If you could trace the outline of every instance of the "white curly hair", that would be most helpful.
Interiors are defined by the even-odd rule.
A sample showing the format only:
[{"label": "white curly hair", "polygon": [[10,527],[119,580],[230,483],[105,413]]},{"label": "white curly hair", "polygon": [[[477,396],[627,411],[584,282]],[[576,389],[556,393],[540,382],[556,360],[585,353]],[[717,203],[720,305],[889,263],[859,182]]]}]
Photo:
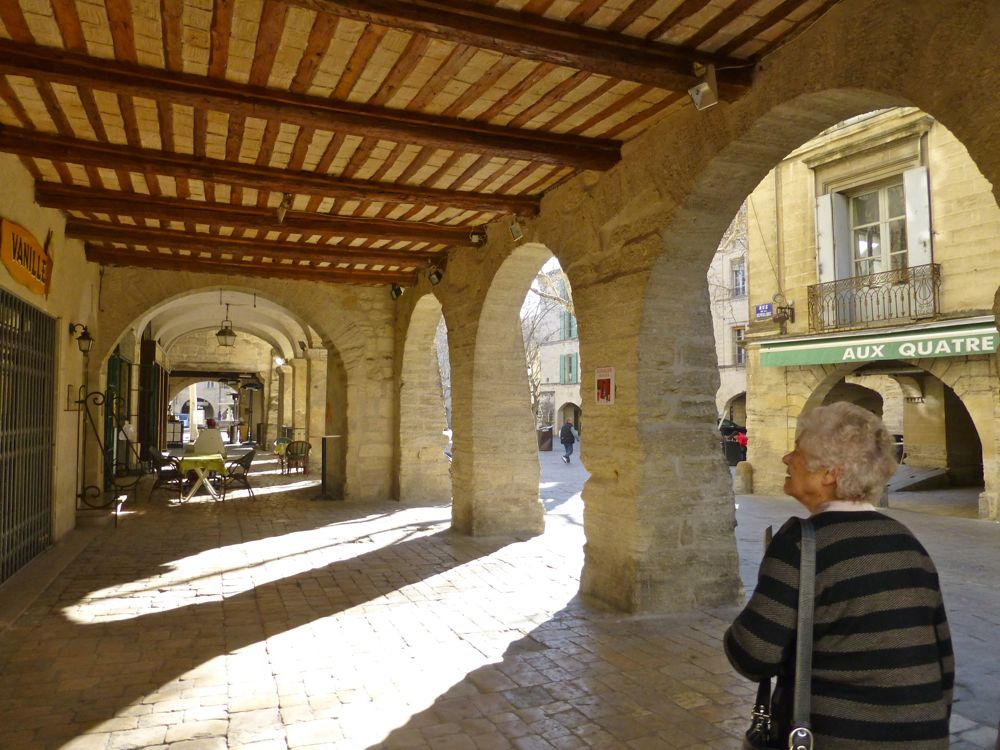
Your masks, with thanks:
[{"label": "white curly hair", "polygon": [[858,406],[845,402],[839,402],[826,406],[817,407],[801,415],[798,421],[796,441],[805,455],[807,468],[812,472],[821,468],[839,471],[837,482],[837,498],[841,500],[876,503],[881,496],[885,484],[895,471],[897,466],[892,436],[877,416]]}]

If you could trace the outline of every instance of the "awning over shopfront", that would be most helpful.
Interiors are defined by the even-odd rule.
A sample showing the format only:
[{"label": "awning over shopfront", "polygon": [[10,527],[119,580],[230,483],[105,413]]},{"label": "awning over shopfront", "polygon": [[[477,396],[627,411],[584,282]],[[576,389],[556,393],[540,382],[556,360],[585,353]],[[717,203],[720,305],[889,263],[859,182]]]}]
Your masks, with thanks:
[{"label": "awning over shopfront", "polygon": [[990,315],[976,318],[929,323],[901,328],[859,332],[819,337],[797,337],[761,343],[761,366],[772,367],[891,360],[909,360],[932,357],[946,357],[989,354],[996,352],[1000,338],[994,319]]}]

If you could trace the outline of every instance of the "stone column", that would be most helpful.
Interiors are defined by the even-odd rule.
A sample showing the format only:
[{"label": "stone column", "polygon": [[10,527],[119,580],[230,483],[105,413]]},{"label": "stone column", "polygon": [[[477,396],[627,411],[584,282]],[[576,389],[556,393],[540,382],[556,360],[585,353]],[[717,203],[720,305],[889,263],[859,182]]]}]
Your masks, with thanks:
[{"label": "stone column", "polygon": [[294,380],[294,368],[287,363],[278,368],[279,376],[279,387],[278,416],[277,423],[279,427],[292,426],[294,421],[293,394],[294,388],[293,384]]},{"label": "stone column", "polygon": [[300,422],[305,428],[303,439],[308,439],[312,446],[311,452],[318,467],[320,461],[323,435],[328,433],[326,416],[327,374],[327,354],[326,349],[307,349],[303,375],[307,382],[305,407]]},{"label": "stone column", "polygon": [[751,343],[747,347],[747,430],[749,439],[747,457],[753,471],[753,494],[783,495],[784,469],[780,458],[793,448],[794,442],[796,415],[789,415],[785,367],[760,367],[760,345]]},{"label": "stone column", "polygon": [[189,439],[192,443],[198,438],[197,415],[197,383],[189,385],[188,390],[189,414]]},{"label": "stone column", "polygon": [[435,343],[435,332],[441,316],[440,307],[431,295],[427,295],[413,312],[403,351],[401,367],[399,419],[399,499],[404,502],[422,501],[448,502],[452,496],[450,465],[445,452],[449,443],[444,433],[447,424],[442,388],[442,382]]},{"label": "stone column", "polygon": [[[544,512],[538,495],[539,469],[537,442],[531,408],[519,312],[529,285],[551,253],[544,246],[523,246],[504,260],[492,280],[481,306],[477,306],[475,295],[465,292],[445,308],[452,370],[453,484],[452,528],[460,532],[475,535],[540,533],[544,527]],[[461,277],[461,263],[449,265],[449,278]]]},{"label": "stone column", "polygon": [[277,435],[278,413],[280,398],[280,380],[277,368],[272,367],[269,372],[269,382],[265,384],[264,397],[264,411],[261,415],[260,421],[264,424],[261,440],[263,447],[268,447]]},{"label": "stone column", "polygon": [[288,424],[293,427],[293,440],[308,440],[309,436],[308,423],[308,406],[310,369],[308,360],[304,358],[296,358],[291,361],[292,375],[290,379],[291,403]]}]

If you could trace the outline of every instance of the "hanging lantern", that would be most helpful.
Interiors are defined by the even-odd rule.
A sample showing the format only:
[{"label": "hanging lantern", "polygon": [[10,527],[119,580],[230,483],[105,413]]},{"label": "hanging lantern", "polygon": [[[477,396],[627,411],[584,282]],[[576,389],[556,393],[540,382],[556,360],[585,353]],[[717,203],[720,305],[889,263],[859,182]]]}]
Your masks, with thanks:
[{"label": "hanging lantern", "polygon": [[226,304],[226,318],[222,321],[220,329],[215,334],[220,346],[231,347],[235,345],[236,335],[231,322],[228,317],[228,304]]}]

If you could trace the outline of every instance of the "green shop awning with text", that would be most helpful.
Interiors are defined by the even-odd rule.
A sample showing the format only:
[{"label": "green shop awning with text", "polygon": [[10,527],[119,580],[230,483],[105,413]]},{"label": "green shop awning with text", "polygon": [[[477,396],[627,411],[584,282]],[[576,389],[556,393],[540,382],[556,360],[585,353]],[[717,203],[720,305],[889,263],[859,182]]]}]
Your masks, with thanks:
[{"label": "green shop awning with text", "polygon": [[991,318],[950,324],[934,324],[919,328],[899,329],[891,331],[867,331],[846,336],[787,340],[761,343],[761,365],[766,367],[846,363],[991,354],[997,351],[1000,334]]}]

